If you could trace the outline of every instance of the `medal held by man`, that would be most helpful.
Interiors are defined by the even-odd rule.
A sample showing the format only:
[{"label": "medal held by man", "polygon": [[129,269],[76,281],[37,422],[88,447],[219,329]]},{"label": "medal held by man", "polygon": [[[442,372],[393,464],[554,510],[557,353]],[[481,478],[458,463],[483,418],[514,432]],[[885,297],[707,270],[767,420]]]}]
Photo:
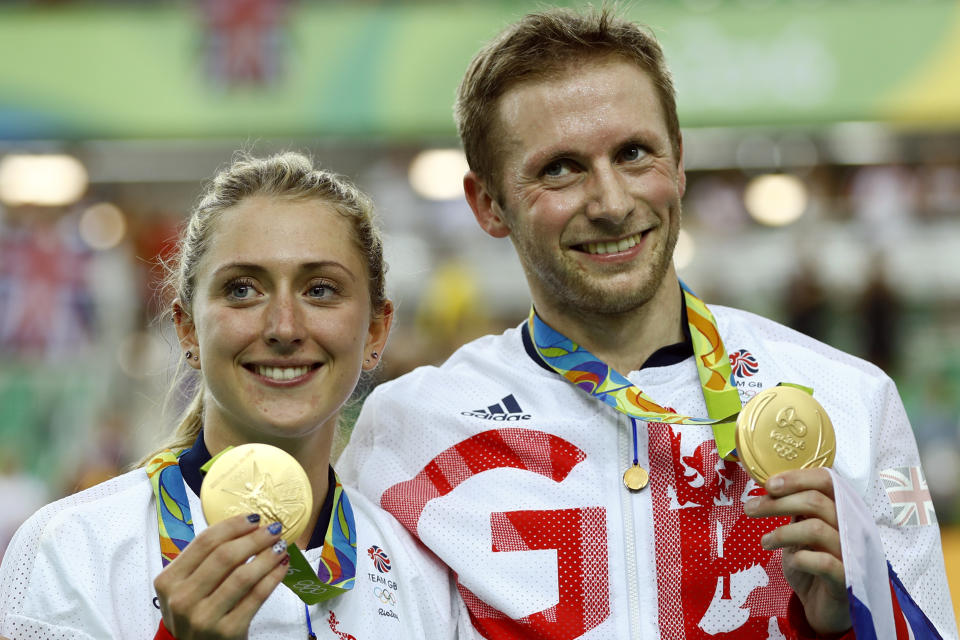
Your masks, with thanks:
[{"label": "medal held by man", "polygon": [[836,443],[834,428],[825,410],[810,392],[788,385],[781,385],[761,392],[749,401],[738,416],[736,426],[736,446],[741,462],[749,474],[759,485],[764,486],[770,477],[787,470],[823,467],[831,467],[835,459]]}]

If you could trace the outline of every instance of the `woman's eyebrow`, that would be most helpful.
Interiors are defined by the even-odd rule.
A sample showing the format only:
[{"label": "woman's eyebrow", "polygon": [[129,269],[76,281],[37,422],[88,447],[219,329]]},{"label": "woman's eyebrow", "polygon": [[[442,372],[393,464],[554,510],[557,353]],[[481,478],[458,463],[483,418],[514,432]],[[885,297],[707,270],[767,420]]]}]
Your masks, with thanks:
[{"label": "woman's eyebrow", "polygon": [[[341,263],[335,260],[322,260],[320,261],[312,261],[298,265],[298,271],[303,272],[313,271],[332,268],[342,272],[352,279],[355,279],[353,272]],[[235,270],[249,272],[257,274],[263,274],[269,272],[268,268],[260,264],[248,262],[239,261],[237,262],[230,262],[220,266],[213,273],[214,278],[222,273]]]}]

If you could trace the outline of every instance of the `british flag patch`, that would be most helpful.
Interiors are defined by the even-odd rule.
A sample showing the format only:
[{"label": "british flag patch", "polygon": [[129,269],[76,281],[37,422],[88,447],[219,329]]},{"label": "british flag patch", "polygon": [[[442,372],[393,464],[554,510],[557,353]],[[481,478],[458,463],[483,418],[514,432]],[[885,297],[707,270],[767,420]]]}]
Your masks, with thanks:
[{"label": "british flag patch", "polygon": [[896,468],[885,470],[880,473],[880,479],[890,500],[893,509],[894,525],[902,527],[907,527],[929,525],[937,522],[929,489],[921,468],[917,466]]}]

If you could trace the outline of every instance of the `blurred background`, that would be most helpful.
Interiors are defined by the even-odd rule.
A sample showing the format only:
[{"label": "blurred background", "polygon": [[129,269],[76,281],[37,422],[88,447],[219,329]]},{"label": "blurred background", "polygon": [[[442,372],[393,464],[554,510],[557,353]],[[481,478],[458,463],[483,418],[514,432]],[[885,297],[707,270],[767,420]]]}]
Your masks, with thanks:
[{"label": "blurred background", "polygon": [[[0,551],[18,524],[40,505],[123,471],[171,428],[176,408],[163,412],[178,352],[170,323],[155,319],[163,306],[158,267],[206,180],[240,147],[260,155],[284,149],[306,150],[328,167],[349,175],[375,198],[386,234],[390,289],[400,311],[380,375],[382,380],[442,359],[466,340],[522,322],[529,306],[525,282],[509,242],[489,239],[476,225],[459,187],[465,168],[450,114],[454,91],[472,54],[504,25],[540,4],[508,0],[481,2],[221,0],[47,1],[0,2],[0,497]],[[940,522],[955,595],[960,591],[960,399],[960,2],[953,0],[690,0],[633,2],[627,14],[653,27],[675,76],[688,175],[684,228],[676,258],[682,277],[709,302],[733,305],[766,315],[884,367],[897,382],[915,430]]]}]

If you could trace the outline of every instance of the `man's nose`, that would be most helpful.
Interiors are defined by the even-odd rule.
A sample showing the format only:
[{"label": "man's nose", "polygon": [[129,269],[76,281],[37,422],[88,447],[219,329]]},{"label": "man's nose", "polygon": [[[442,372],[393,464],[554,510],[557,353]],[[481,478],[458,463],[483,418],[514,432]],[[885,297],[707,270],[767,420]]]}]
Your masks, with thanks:
[{"label": "man's nose", "polygon": [[626,178],[612,166],[604,165],[594,169],[590,178],[589,189],[589,200],[587,204],[587,215],[592,219],[602,219],[615,224],[621,223],[634,210],[635,202],[629,190]]},{"label": "man's nose", "polygon": [[263,337],[270,346],[285,347],[294,346],[302,343],[304,336],[304,325],[302,315],[302,311],[297,303],[296,296],[289,293],[274,294],[268,305]]}]

